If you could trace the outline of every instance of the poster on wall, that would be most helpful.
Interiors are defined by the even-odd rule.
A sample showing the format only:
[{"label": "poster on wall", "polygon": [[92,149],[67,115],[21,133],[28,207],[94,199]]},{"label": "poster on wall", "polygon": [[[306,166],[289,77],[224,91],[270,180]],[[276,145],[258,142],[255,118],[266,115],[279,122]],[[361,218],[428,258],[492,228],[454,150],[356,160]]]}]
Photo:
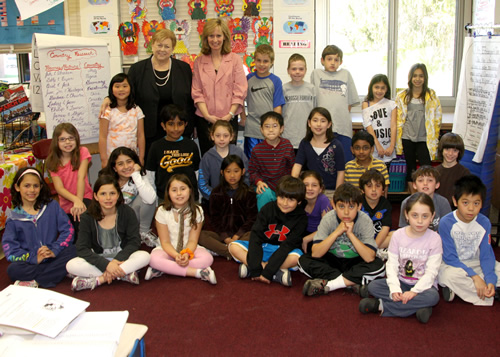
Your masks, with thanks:
[{"label": "poster on wall", "polygon": [[21,16],[21,20],[25,20],[33,16],[37,15],[46,11],[58,5],[58,4],[62,4],[64,0],[14,0],[19,10]]},{"label": "poster on wall", "polygon": [[98,141],[99,125],[98,117],[101,101],[107,94],[110,77],[110,60],[106,41],[79,37],[35,34],[33,40],[32,83],[31,81],[33,109],[41,103],[46,117],[47,133],[50,138],[52,134],[54,127],[63,122],[70,122],[78,129],[82,143],[94,143]]},{"label": "poster on wall", "polygon": [[500,76],[500,39],[494,37],[490,39],[486,37],[465,37],[463,58],[453,123],[453,132],[462,136],[466,149],[475,153],[473,161],[478,163],[482,162],[488,137],[491,120],[495,104]]},{"label": "poster on wall", "polygon": [[276,22],[275,25],[276,31],[279,31],[282,37],[290,37],[288,36],[296,37],[297,35],[304,36],[309,36],[312,31],[313,27],[312,21],[313,17],[311,12],[302,12],[299,14],[282,14],[279,18],[279,22]]},{"label": "poster on wall", "polygon": [[89,15],[89,35],[107,35],[114,32],[116,33],[116,30],[113,30],[112,22],[113,16],[112,14],[102,14],[98,15]]},{"label": "poster on wall", "polygon": [[60,4],[44,12],[29,18],[22,18],[14,0],[0,0],[0,44],[27,44],[31,43],[33,33],[64,34],[64,13],[63,4]]}]

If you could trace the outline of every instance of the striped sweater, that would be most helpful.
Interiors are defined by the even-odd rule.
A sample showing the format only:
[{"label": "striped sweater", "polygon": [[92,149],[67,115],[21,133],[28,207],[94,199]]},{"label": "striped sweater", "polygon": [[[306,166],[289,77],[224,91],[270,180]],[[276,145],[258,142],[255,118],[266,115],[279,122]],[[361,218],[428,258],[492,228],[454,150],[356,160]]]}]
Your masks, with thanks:
[{"label": "striped sweater", "polygon": [[276,147],[269,145],[265,140],[255,146],[250,159],[248,168],[250,177],[250,181],[252,185],[256,185],[260,181],[264,181],[274,192],[278,181],[283,175],[289,175],[295,160],[295,156],[293,147],[289,140],[284,138],[280,138],[280,141]]}]

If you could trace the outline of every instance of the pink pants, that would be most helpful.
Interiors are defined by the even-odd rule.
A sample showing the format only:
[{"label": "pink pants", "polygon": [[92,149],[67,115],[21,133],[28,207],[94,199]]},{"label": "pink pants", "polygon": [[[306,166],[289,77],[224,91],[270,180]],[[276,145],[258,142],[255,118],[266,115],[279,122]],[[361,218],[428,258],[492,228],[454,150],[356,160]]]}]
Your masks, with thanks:
[{"label": "pink pants", "polygon": [[167,274],[186,277],[188,267],[196,269],[204,269],[211,266],[213,262],[213,256],[204,248],[198,246],[194,252],[194,258],[189,261],[189,265],[186,267],[179,266],[175,261],[175,259],[170,256],[160,247],[155,248],[151,253],[150,266]]}]

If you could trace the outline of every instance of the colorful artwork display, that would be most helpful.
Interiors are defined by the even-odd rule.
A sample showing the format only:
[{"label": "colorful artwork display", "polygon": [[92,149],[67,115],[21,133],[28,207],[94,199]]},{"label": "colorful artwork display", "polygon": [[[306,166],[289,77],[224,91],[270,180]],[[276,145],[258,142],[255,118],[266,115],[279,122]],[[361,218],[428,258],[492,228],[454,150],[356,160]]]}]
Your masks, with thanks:
[{"label": "colorful artwork display", "polygon": [[243,17],[241,18],[231,18],[228,23],[229,28],[231,32],[231,42],[232,52],[239,53],[245,53],[247,49],[248,39],[248,32],[250,28],[250,19],[247,17]]},{"label": "colorful artwork display", "polygon": [[206,18],[207,10],[207,0],[189,0],[188,5],[188,9],[189,7],[188,13],[191,17],[191,19],[195,20],[204,19]]},{"label": "colorful artwork display", "polygon": [[159,14],[161,15],[163,20],[171,20],[175,19],[176,8],[175,7],[176,0],[159,0],[158,3],[159,10]]},{"label": "colorful artwork display", "polygon": [[191,70],[193,70],[194,64],[195,59],[199,56],[195,54],[188,55],[190,54],[185,54],[179,59],[182,59],[180,60],[189,64],[191,68]]},{"label": "colorful artwork display", "polygon": [[167,23],[167,28],[174,32],[177,40],[177,43],[174,49],[173,54],[186,54],[190,52],[188,52],[189,42],[188,37],[190,33],[191,29],[190,21],[189,23],[188,20],[177,21],[179,20],[172,20]]},{"label": "colorful artwork display", "polygon": [[254,53],[249,54],[245,53],[243,57],[243,62],[249,73],[254,72],[255,70]]},{"label": "colorful artwork display", "polygon": [[232,16],[232,12],[234,11],[234,0],[214,0],[215,6],[215,12],[217,13],[218,17],[228,17]]},{"label": "colorful artwork display", "polygon": [[243,8],[244,16],[253,17],[258,17],[260,13],[261,9],[262,0],[243,0]]},{"label": "colorful artwork display", "polygon": [[118,34],[120,41],[122,51],[124,55],[136,55],[138,51],[138,45],[139,25],[134,22],[124,22],[119,25]]},{"label": "colorful artwork display", "polygon": [[163,21],[159,22],[155,20],[150,21],[144,20],[142,26],[142,32],[144,36],[145,41],[144,46],[146,48],[146,52],[148,53],[152,53],[151,42],[151,40],[154,34],[158,31],[165,28],[165,24]]},{"label": "colorful artwork display", "polygon": [[146,17],[147,10],[146,7],[145,0],[127,0],[129,8],[129,12],[131,16],[131,21],[135,21],[143,19]]},{"label": "colorful artwork display", "polygon": [[253,20],[252,25],[252,29],[255,35],[254,41],[253,41],[256,47],[262,44],[266,44],[273,45],[273,17],[260,17]]},{"label": "colorful artwork display", "polygon": [[202,45],[202,40],[201,38],[205,24],[206,24],[206,20],[198,20],[197,25],[197,31],[199,35],[200,39],[199,46],[201,49]]}]

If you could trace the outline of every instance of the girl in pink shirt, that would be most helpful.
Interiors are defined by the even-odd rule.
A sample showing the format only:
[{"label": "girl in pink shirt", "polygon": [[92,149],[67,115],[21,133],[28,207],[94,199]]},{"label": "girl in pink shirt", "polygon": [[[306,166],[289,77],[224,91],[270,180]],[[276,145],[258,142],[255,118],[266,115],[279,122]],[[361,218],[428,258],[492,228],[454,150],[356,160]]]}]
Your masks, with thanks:
[{"label": "girl in pink shirt", "polygon": [[87,174],[91,156],[87,148],[80,145],[80,138],[77,129],[70,123],[61,123],[55,127],[50,148],[50,152],[46,161],[46,166],[52,178],[55,189],[59,196],[59,202],[64,211],[67,213],[75,229],[75,240],[76,242],[79,227],[80,215],[84,213],[92,198],[92,189],[89,183]]}]

